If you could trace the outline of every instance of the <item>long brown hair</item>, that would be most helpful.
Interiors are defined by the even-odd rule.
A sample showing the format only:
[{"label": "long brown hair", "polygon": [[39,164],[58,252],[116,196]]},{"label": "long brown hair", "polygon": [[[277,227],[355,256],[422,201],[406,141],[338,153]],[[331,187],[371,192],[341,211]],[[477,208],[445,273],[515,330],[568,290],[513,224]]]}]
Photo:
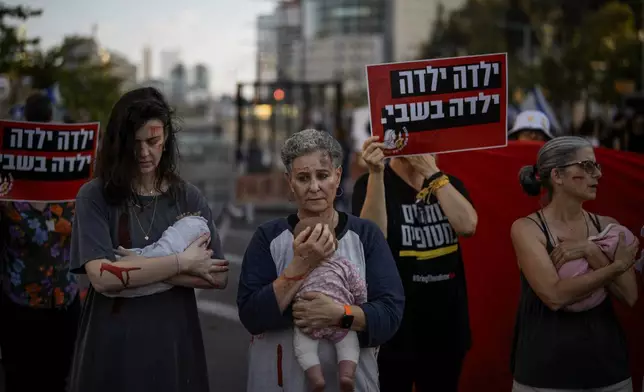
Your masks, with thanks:
[{"label": "long brown hair", "polygon": [[153,88],[147,87],[133,90],[123,95],[117,102],[112,109],[106,129],[102,133],[96,161],[95,177],[102,180],[106,199],[110,204],[121,204],[132,195],[132,184],[138,174],[138,166],[135,149],[136,144],[135,137],[136,132],[148,121],[152,119],[158,119],[164,124],[165,134],[165,150],[162,155],[157,170],[157,178],[156,187],[159,192],[164,181],[169,183],[172,192],[176,186],[182,182],[177,172],[178,151],[175,134],[178,130],[174,113],[160,92]]}]

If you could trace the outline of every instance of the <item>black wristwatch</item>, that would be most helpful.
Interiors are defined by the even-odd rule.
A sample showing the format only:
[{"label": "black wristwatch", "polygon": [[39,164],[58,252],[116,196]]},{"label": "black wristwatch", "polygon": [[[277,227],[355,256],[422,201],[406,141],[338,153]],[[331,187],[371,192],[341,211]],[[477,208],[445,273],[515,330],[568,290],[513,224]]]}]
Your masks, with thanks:
[{"label": "black wristwatch", "polygon": [[354,315],[352,315],[350,306],[348,305],[344,305],[345,312],[341,319],[340,326],[341,328],[346,329],[350,329],[353,323],[354,319]]}]

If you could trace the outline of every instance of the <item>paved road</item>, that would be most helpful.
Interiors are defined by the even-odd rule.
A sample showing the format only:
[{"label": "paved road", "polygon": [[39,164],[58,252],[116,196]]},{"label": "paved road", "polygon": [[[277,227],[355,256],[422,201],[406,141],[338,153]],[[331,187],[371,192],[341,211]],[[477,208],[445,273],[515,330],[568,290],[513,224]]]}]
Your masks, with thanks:
[{"label": "paved road", "polygon": [[236,296],[242,257],[247,245],[251,238],[257,225],[277,216],[273,214],[258,214],[255,218],[255,225],[249,226],[234,222],[222,242],[227,258],[230,262],[229,283],[227,289],[223,291],[210,290],[197,292],[198,303],[200,311],[209,372],[211,391],[216,392],[220,391],[229,392],[244,391],[246,382],[247,351],[250,340],[250,335],[239,322],[236,303]]},{"label": "paved road", "polygon": [[[246,377],[247,353],[250,335],[239,322],[236,304],[236,294],[243,253],[257,225],[268,220],[275,218],[276,214],[258,214],[255,218],[255,223],[251,226],[240,223],[233,223],[223,242],[224,251],[230,263],[229,287],[223,291],[197,291],[196,295],[198,300],[204,343],[206,350],[210,383],[212,392],[244,392],[246,383]],[[0,392],[4,392],[3,378],[0,368]]]},{"label": "paved road", "polygon": [[253,233],[253,228],[233,228],[223,241],[226,257],[230,262],[229,281],[227,289],[220,291],[210,290],[197,292],[197,296],[208,365],[211,391],[245,391],[246,371],[248,345],[250,341],[250,335],[242,326],[238,317],[236,302],[236,295],[243,253]]}]

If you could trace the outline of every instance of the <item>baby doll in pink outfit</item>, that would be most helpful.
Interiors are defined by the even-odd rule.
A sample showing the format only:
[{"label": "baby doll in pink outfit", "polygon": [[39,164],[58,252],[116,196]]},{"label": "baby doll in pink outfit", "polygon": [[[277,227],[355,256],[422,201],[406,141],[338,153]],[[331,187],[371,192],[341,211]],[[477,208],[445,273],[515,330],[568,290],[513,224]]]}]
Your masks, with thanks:
[{"label": "baby doll in pink outfit", "polygon": [[[355,374],[360,353],[358,337],[356,332],[338,327],[315,329],[308,336],[295,325],[294,330],[294,350],[298,362],[305,372],[309,384],[314,391],[323,391],[325,386],[323,373],[318,354],[318,344],[320,339],[326,339],[334,343],[337,355],[340,386],[341,391],[354,391]],[[365,282],[361,277],[356,267],[352,262],[341,256],[336,252],[312,271],[307,277],[296,295],[295,300],[299,299],[306,292],[316,292],[325,294],[338,304],[345,305],[359,305],[367,301],[367,291]],[[308,227],[314,227],[319,223],[326,224],[330,223],[320,218],[308,218],[300,221],[296,226],[293,233],[295,237]]]},{"label": "baby doll in pink outfit", "polygon": [[[630,230],[623,226],[615,224],[609,224],[603,231],[595,236],[588,238],[595,243],[611,261],[613,261],[619,240],[619,234],[624,232],[624,239],[626,244],[631,244],[635,238],[633,234]],[[578,312],[588,310],[597,306],[603,302],[607,294],[606,289],[602,287],[594,292],[589,296],[582,300],[567,306],[565,310],[574,312]],[[570,261],[562,265],[558,271],[558,275],[562,278],[570,278],[588,273],[592,270],[586,259],[582,258],[576,260]]]}]

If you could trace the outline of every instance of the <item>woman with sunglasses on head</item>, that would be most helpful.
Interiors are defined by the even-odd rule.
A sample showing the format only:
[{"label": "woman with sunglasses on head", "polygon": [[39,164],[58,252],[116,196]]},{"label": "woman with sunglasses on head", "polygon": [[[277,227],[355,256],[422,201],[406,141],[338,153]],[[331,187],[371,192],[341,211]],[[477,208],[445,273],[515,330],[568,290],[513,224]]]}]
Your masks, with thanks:
[{"label": "woman with sunglasses on head", "polygon": [[[550,140],[539,151],[536,165],[523,167],[520,172],[520,181],[525,193],[538,197],[543,187],[547,192],[549,203],[539,211],[513,222],[511,235],[521,274],[521,294],[516,323],[511,362],[514,378],[513,391],[572,391],[623,392],[632,391],[626,341],[609,297],[591,309],[575,312],[569,311],[567,307],[592,295],[596,290],[605,288],[617,298],[631,307],[637,300],[637,286],[633,266],[638,246],[636,239],[629,243],[621,236],[611,261],[590,238],[601,232],[611,223],[617,224],[615,219],[590,213],[583,209],[583,202],[596,199],[598,182],[602,174],[589,141],[579,137],[565,136]],[[561,278],[557,270],[563,263],[584,257],[588,262],[591,271],[571,278]]]},{"label": "woman with sunglasses on head", "polygon": [[[223,260],[220,241],[207,202],[197,188],[181,179],[176,171],[177,149],[173,113],[161,94],[153,88],[143,88],[128,92],[115,104],[100,142],[94,179],[83,186],[78,192],[71,241],[71,262],[74,272],[87,275],[90,285],[81,318],[72,367],[70,392],[135,392],[144,391],[167,392],[207,392],[209,388],[205,354],[194,289],[225,288],[227,280],[227,262]],[[182,252],[162,257],[145,257],[127,252],[124,248],[143,248],[158,241],[166,229],[183,216],[201,215],[207,223],[209,233],[202,235]],[[174,286],[166,291],[129,298],[124,294],[130,289],[143,288],[163,282]]]}]

